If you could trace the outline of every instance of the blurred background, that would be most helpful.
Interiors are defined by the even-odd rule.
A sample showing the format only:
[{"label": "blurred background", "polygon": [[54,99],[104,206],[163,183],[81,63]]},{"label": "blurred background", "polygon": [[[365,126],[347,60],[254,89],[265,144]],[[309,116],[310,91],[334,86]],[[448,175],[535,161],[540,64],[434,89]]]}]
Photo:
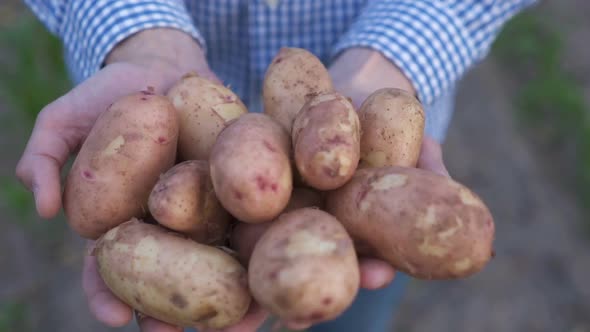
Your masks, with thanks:
[{"label": "blurred background", "polygon": [[[512,20],[504,29],[488,58],[468,74],[460,85],[455,116],[444,147],[446,160],[452,176],[482,196],[494,214],[497,228],[496,257],[483,273],[466,280],[447,282],[413,281],[407,292],[401,309],[393,314],[396,319],[391,331],[402,332],[524,331],[571,332],[590,332],[590,45],[590,2],[586,0],[547,1]],[[70,86],[62,60],[60,42],[51,37],[18,0],[1,0],[0,5],[0,226],[0,332],[59,331],[109,331],[89,316],[80,282],[83,242],[68,230],[62,216],[50,221],[38,220],[31,195],[22,189],[13,176],[16,163],[25,146],[37,112],[45,105],[68,90]],[[117,331],[136,331],[135,325]]]}]

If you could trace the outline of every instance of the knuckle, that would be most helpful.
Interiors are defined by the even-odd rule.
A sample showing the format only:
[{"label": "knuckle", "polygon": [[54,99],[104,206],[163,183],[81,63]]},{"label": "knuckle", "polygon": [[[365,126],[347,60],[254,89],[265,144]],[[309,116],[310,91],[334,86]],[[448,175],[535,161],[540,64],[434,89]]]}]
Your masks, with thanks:
[{"label": "knuckle", "polygon": [[42,109],[40,111],[37,115],[36,122],[37,125],[42,124],[46,124],[54,115],[56,107],[55,102],[50,104],[49,104]]}]

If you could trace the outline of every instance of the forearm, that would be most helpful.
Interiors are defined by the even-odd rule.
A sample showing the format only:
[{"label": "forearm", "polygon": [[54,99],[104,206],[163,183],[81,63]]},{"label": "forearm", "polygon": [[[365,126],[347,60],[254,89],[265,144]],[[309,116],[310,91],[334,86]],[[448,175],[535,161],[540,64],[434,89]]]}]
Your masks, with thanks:
[{"label": "forearm", "polygon": [[416,90],[411,82],[395,64],[386,58],[380,52],[367,48],[350,48],[341,54],[332,64],[329,69],[330,73],[337,90],[350,96],[357,108],[367,96],[378,89],[391,87],[405,90],[416,96]]},{"label": "forearm", "polygon": [[188,72],[196,72],[202,74],[207,74],[209,70],[203,49],[195,39],[187,33],[175,29],[163,28],[154,28],[145,30],[137,33],[126,39],[113,48],[106,58],[105,63],[106,65],[118,62],[127,62],[142,65],[148,69],[172,74],[178,76],[182,75]]},{"label": "forearm", "polygon": [[[43,1],[35,0],[25,0],[32,10],[45,25],[63,41],[68,69],[75,83],[79,83],[91,77],[107,63],[107,55],[114,53],[115,57],[108,62],[116,61],[120,56],[114,51],[115,47],[128,43],[138,47],[142,50],[149,48],[156,52],[157,45],[141,37],[146,30],[164,28],[187,34],[175,36],[191,45],[198,43],[204,50],[205,41],[193,24],[192,19],[186,9],[183,1],[175,0],[78,0],[74,1],[60,0]],[[170,48],[164,38],[157,38],[160,43],[158,53],[170,57],[172,53],[179,50],[176,44]],[[189,54],[195,50],[188,50],[177,57],[185,60],[185,54]],[[123,55],[134,53],[127,50]]]}]

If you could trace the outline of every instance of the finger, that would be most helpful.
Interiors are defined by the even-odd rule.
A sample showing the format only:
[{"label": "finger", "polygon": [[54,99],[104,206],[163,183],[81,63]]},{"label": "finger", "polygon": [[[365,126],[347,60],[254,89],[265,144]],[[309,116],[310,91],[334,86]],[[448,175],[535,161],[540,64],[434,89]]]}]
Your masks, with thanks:
[{"label": "finger", "polygon": [[260,307],[257,303],[253,303],[250,307],[248,311],[242,320],[237,324],[227,328],[218,330],[206,330],[202,332],[256,332],[264,323],[268,316],[268,312]]},{"label": "finger", "polygon": [[223,83],[213,72],[209,70],[205,70],[200,73],[200,75],[215,83],[223,85]]},{"label": "finger", "polygon": [[395,276],[395,271],[391,265],[381,260],[368,258],[362,258],[359,262],[360,267],[361,279],[361,287],[367,289],[373,290],[382,288],[386,286],[392,282]]},{"label": "finger", "polygon": [[19,162],[16,169],[16,175],[26,188],[33,192],[36,206],[38,214],[43,218],[52,218],[58,213],[61,206],[61,198],[60,171],[68,157],[70,152],[69,146],[59,135],[59,131],[52,129],[46,116],[40,114],[24,153]]},{"label": "finger", "polygon": [[440,144],[430,137],[425,135],[422,143],[420,156],[416,167],[423,169],[431,171],[445,176],[449,176],[449,173],[444,163],[442,154],[442,150]]},{"label": "finger", "polygon": [[141,332],[182,332],[183,328],[171,325],[150,317],[144,316],[138,322]]},{"label": "finger", "polygon": [[96,319],[105,324],[112,327],[120,327],[129,323],[132,317],[132,313],[131,308],[114,296],[103,281],[98,272],[96,258],[92,256],[86,256],[84,263],[83,278],[83,288],[87,298],[89,309]]}]

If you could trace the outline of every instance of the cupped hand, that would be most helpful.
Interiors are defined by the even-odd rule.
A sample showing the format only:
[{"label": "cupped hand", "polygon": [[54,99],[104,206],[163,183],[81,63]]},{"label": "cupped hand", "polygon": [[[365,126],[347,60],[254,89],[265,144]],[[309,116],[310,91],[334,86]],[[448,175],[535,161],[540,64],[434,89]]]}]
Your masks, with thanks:
[{"label": "cupped hand", "polygon": [[[370,94],[379,89],[389,87],[402,89],[416,96],[416,91],[411,83],[401,70],[378,52],[364,48],[354,48],[346,51],[338,57],[330,67],[329,71],[333,79],[336,90],[352,99],[353,105],[358,109],[363,102]],[[377,289],[385,287],[393,281],[395,274],[393,267],[387,262],[372,258],[360,258],[361,287],[367,289]],[[447,176],[449,175],[444,163],[440,144],[427,135],[424,135],[417,167]]]},{"label": "cupped hand", "polygon": [[[199,75],[220,82],[208,66],[200,46],[189,36],[179,31],[170,29],[152,29],[138,33],[117,46],[110,54],[105,67],[66,94],[45,107],[39,114],[26,147],[16,169],[16,175],[26,188],[33,192],[38,213],[43,218],[53,218],[61,208],[61,192],[60,173],[68,158],[77,151],[89,133],[98,116],[112,103],[120,97],[152,87],[156,93],[164,93],[179,79],[188,72],[195,72]],[[98,272],[96,258],[87,254],[84,258],[83,277],[83,289],[86,294],[90,311],[98,321],[112,327],[127,325],[133,317],[131,308],[111,293]],[[225,331],[236,332],[256,331],[254,327],[262,323],[265,314],[254,305],[242,322]],[[139,324],[142,331],[155,332],[180,331],[181,329],[140,314]]]},{"label": "cupped hand", "polygon": [[26,187],[33,192],[38,213],[42,218],[52,218],[57,214],[61,206],[60,172],[66,161],[80,146],[90,131],[99,114],[118,98],[128,94],[142,90],[149,86],[154,87],[156,92],[163,93],[179,76],[169,72],[165,73],[155,65],[149,66],[139,64],[122,62],[109,65],[87,80],[41,110],[36,120],[35,125],[25,150],[17,166],[16,172],[17,176]]},{"label": "cupped hand", "polygon": [[[26,188],[33,192],[38,213],[42,218],[52,218],[57,214],[61,206],[60,172],[66,161],[80,146],[90,131],[98,116],[112,103],[120,97],[152,87],[159,93],[165,93],[170,86],[188,71],[193,71],[203,76],[218,80],[209,69],[200,46],[189,36],[179,31],[168,29],[153,29],[140,32],[121,43],[109,54],[104,68],[76,87],[41,110],[37,117],[33,130],[23,154],[16,168],[16,175]],[[164,47],[166,42],[180,44]]]}]

